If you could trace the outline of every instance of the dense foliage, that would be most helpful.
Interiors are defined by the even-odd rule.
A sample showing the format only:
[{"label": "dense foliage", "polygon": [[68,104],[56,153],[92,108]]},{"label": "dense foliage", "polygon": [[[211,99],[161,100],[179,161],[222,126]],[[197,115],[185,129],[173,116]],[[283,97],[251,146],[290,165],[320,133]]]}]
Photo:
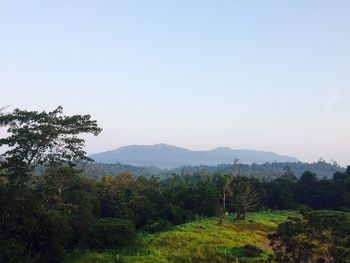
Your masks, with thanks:
[{"label": "dense foliage", "polygon": [[277,233],[270,236],[272,247],[275,253],[276,261],[283,263],[301,262],[300,263],[316,262],[337,263],[350,262],[350,220],[345,213],[330,211],[304,212],[302,217],[294,217],[279,226]]},{"label": "dense foliage", "polygon": [[185,175],[197,175],[195,174],[208,175],[217,173],[224,174],[232,174],[235,169],[235,174],[239,174],[242,176],[252,176],[262,178],[271,181],[283,175],[285,166],[289,166],[298,178],[306,171],[311,171],[317,174],[319,179],[326,178],[330,179],[335,172],[344,172],[344,168],[340,166],[335,162],[330,163],[320,159],[319,161],[312,163],[306,163],[298,162],[294,163],[278,162],[259,164],[246,164],[236,163],[234,168],[232,164],[222,164],[215,166],[207,166],[203,165],[194,167],[188,166],[173,169],[169,169],[154,167],[142,167],[129,165],[118,163],[109,164],[101,163],[88,163],[86,162],[78,164],[79,168],[83,169],[82,175],[94,179],[99,179],[104,176],[126,172],[131,172],[137,176],[146,176],[144,177],[156,176],[162,179],[170,177],[172,174]]},{"label": "dense foliage", "polygon": [[[16,109],[11,113],[1,113],[0,118],[0,124],[6,126],[8,137],[0,139],[0,146],[6,146],[8,150],[4,153],[5,159],[1,159],[0,173],[1,177],[0,184],[0,262],[60,262],[62,258],[64,249],[88,242],[88,237],[84,234],[92,228],[98,202],[92,202],[96,199],[94,183],[81,178],[72,167],[77,160],[86,160],[84,149],[84,140],[78,136],[83,133],[91,133],[97,136],[101,131],[96,122],[87,115],[64,116],[61,106],[51,112],[24,111]],[[37,165],[45,165],[49,168],[43,176],[37,176],[32,172]]]}]

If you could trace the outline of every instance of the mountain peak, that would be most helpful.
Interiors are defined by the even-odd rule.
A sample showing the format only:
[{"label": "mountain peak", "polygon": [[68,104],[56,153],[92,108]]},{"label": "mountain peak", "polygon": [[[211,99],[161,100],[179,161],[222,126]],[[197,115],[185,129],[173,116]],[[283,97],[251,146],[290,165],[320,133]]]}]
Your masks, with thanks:
[{"label": "mountain peak", "polygon": [[[150,145],[148,146],[159,147],[174,148],[178,148],[178,147],[171,145],[163,143],[159,143],[157,144]],[[148,145],[144,145],[142,146],[146,146]]]},{"label": "mountain peak", "polygon": [[210,151],[233,151],[233,149],[229,147],[221,146],[216,148],[215,148]]}]

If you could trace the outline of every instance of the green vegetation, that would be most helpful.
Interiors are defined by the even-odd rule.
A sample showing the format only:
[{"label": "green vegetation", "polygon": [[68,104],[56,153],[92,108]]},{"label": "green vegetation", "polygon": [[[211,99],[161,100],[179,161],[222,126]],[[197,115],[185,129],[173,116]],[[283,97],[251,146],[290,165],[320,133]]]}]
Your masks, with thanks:
[{"label": "green vegetation", "polygon": [[[135,166],[118,163],[80,163],[77,167],[83,169],[82,175],[97,180],[105,176],[127,172],[131,172],[137,176],[143,176],[147,177],[156,176],[160,178],[169,178],[173,174],[186,175],[191,176],[200,174],[203,175],[208,175],[217,173],[222,174],[232,174],[232,164],[222,164],[215,166],[208,166],[204,165],[198,166],[187,166],[179,168],[170,169],[160,168],[154,166],[150,167]],[[345,169],[336,163],[329,163],[323,160],[312,163],[304,163],[300,162],[292,163],[283,162],[275,163],[254,164],[250,165],[246,164],[238,163],[236,168],[241,176],[250,176],[264,178],[268,180],[272,180],[284,175],[284,168],[288,165],[297,177],[299,177],[306,171],[311,171],[318,175],[318,179],[327,178],[331,178],[335,172],[344,172]]]},{"label": "green vegetation", "polygon": [[320,210],[321,211],[307,211],[302,213],[302,217],[294,217],[279,225],[277,232],[269,236],[276,260],[282,263],[291,263],[296,262],[305,263],[312,262],[341,263],[350,262],[350,214],[345,212]]},{"label": "green vegetation", "polygon": [[[268,234],[274,232],[279,224],[287,220],[288,217],[297,215],[297,212],[287,211],[267,211],[256,213],[247,213],[247,220],[234,220],[234,216],[227,216],[222,224],[218,224],[219,220],[217,217],[199,219],[193,222],[177,226],[167,231],[153,234],[140,234],[136,245],[130,248],[115,250],[110,250],[102,252],[90,251],[83,253],[80,251],[65,261],[68,263],[115,262],[119,258],[120,262],[231,262],[237,258],[241,262],[268,262],[269,255],[272,251],[269,246]],[[254,247],[262,249],[261,254],[257,248],[252,258],[248,256],[250,251],[254,250]],[[245,245],[254,246],[253,249]]]}]

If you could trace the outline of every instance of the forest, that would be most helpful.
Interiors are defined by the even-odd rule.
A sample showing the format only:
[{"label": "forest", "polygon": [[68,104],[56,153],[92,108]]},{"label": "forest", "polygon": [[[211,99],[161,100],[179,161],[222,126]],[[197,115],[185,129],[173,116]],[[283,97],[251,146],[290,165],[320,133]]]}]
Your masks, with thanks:
[{"label": "forest", "polygon": [[[97,136],[102,130],[90,115],[64,116],[62,106],[50,112],[29,111],[16,109],[9,113],[2,112],[0,116],[0,124],[7,132],[5,137],[0,139],[0,147],[6,146],[6,151],[0,161],[0,262],[65,262],[68,255],[83,251],[104,251],[134,247],[142,233],[160,233],[173,229],[177,226],[201,220],[214,220],[218,226],[227,224],[228,220],[242,224],[247,224],[254,219],[254,213],[271,213],[273,219],[275,210],[292,210],[291,215],[278,222],[276,229],[268,235],[270,256],[261,262],[350,262],[350,167],[334,173],[332,177],[322,179],[315,173],[306,170],[298,177],[290,166],[285,165],[280,176],[268,178],[253,174],[243,174],[233,165],[231,171],[207,173],[198,172],[190,174],[175,173],[165,178],[137,175],[127,171],[94,179],[84,176],[82,164],[91,162],[84,149],[84,140],[79,135],[88,133]],[[252,244],[244,247],[247,254],[254,256],[261,249]],[[210,262],[232,262],[225,249],[225,257]],[[203,259],[183,259],[177,262],[208,262]],[[40,174],[36,173],[36,168],[45,166]]]},{"label": "forest", "polygon": [[[174,174],[181,175],[194,175],[199,174],[203,175],[222,174],[232,174],[233,170],[233,162],[228,164],[222,164],[215,166],[208,166],[204,165],[196,166],[183,166],[178,168],[170,169],[159,168],[155,166],[143,167],[122,164],[120,163],[109,163],[111,164],[92,162],[78,162],[76,167],[82,170],[82,175],[97,180],[106,175],[117,174],[125,172],[130,172],[137,176],[143,176],[148,177],[155,176],[161,179],[167,178]],[[272,162],[261,164],[241,164],[238,160],[234,167],[241,176],[256,177],[269,181],[278,178],[284,174],[286,166],[288,166],[298,178],[306,171],[311,171],[316,174],[319,179],[328,178],[332,178],[335,172],[344,172],[345,168],[335,163],[330,163],[321,159],[316,162],[310,163],[294,162],[296,163],[286,162]],[[37,170],[38,173],[43,172],[43,169],[39,167]]]}]

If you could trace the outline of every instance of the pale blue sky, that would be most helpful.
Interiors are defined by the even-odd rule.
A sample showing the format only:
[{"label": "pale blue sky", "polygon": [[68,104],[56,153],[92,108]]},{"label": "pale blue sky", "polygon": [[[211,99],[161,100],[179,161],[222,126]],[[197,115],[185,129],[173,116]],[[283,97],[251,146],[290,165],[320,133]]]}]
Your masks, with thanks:
[{"label": "pale blue sky", "polygon": [[294,156],[304,161],[316,161],[319,157],[336,160],[342,164],[350,164],[350,1],[297,0],[289,1],[210,1],[198,0],[148,1],[144,0],[106,1],[69,0],[51,1],[30,1],[0,0],[0,104],[27,109],[49,110],[61,104],[67,113],[90,113],[105,130],[98,138],[87,137],[88,152],[97,152],[129,144],[150,144],[162,142],[194,149],[208,149],[220,146],[266,150]]}]

